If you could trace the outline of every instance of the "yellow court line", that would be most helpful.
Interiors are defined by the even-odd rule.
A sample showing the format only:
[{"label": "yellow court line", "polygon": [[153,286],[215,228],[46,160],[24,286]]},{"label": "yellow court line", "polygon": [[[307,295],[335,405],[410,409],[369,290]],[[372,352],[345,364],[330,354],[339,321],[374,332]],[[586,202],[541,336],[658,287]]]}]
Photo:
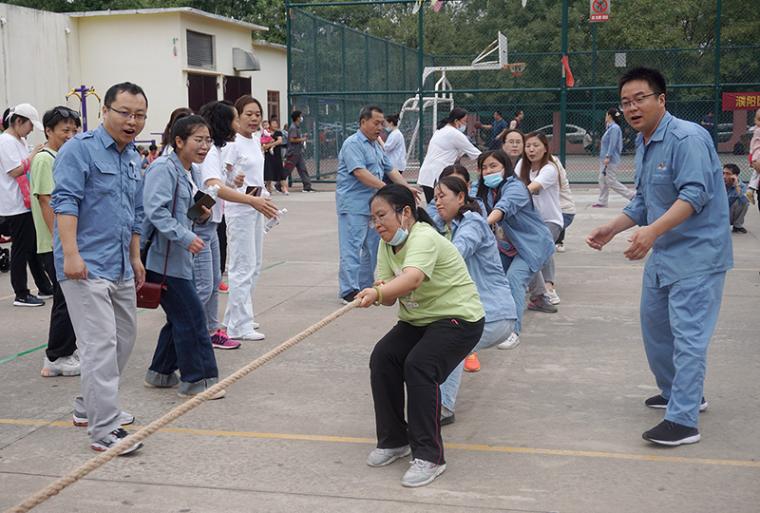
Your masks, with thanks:
[{"label": "yellow court line", "polygon": [[[755,468],[760,469],[760,461],[746,460],[699,458],[629,453],[520,447],[480,444],[446,443],[445,448],[475,452],[498,453],[586,458],[621,460],[666,463]],[[175,428],[162,428],[159,432],[200,436],[273,440],[319,442],[353,444],[375,444],[377,440],[369,438],[321,435],[215,430],[173,427]],[[72,427],[71,421],[49,421],[34,419],[0,419],[0,425],[65,427]],[[129,428],[138,429],[142,426],[134,425]]]}]

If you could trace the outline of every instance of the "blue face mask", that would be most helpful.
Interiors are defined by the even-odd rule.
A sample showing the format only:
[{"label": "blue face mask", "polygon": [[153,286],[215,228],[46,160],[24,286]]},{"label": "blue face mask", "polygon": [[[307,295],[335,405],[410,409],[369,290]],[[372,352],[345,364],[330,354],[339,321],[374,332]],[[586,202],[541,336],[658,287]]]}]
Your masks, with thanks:
[{"label": "blue face mask", "polygon": [[461,133],[465,133],[467,128],[467,126],[465,125],[461,125],[457,128]]},{"label": "blue face mask", "polygon": [[[388,243],[390,246],[396,247],[404,243],[408,236],[409,232],[400,225],[392,238]],[[403,216],[402,221],[403,223]]]},{"label": "blue face mask", "polygon": [[483,178],[483,182],[485,186],[492,189],[497,187],[501,183],[503,179],[501,173],[492,173],[494,174],[485,175]]}]

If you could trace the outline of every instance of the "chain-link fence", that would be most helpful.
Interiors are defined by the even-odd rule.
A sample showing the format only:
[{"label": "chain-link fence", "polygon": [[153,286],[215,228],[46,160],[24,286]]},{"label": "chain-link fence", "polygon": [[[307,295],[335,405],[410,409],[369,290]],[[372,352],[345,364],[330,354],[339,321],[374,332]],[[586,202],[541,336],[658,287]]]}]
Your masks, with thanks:
[{"label": "chain-link fence", "polygon": [[[366,28],[353,28],[320,17],[322,10],[351,9],[335,1],[310,4],[288,2],[289,98],[291,109],[304,112],[304,129],[309,138],[305,150],[309,173],[319,181],[335,180],[338,153],[343,141],[358,129],[358,114],[363,105],[378,105],[387,113],[402,113],[400,128],[408,148],[408,166],[404,175],[414,181],[436,123],[455,105],[466,109],[469,113],[467,136],[483,150],[493,141],[490,126],[497,110],[509,121],[519,109],[523,111],[522,131],[544,131],[552,142],[552,151],[565,160],[572,183],[596,183],[599,169],[599,148],[606,110],[619,104],[617,80],[626,69],[642,65],[660,69],[668,79],[667,109],[677,117],[700,123],[712,132],[722,161],[738,163],[745,179],[750,175],[746,156],[754,123],[754,110],[722,111],[720,93],[757,90],[760,85],[760,46],[719,46],[712,48],[620,49],[596,49],[568,52],[569,63],[576,80],[563,99],[562,52],[525,53],[510,51],[509,63],[523,62],[526,66],[521,75],[502,68],[446,72],[450,90],[436,96],[436,82],[441,79],[441,72],[430,73],[423,83],[421,73],[424,68],[435,67],[469,66],[481,48],[463,48],[462,55],[438,55],[416,34],[423,51],[371,35]],[[632,182],[636,132],[624,125],[624,156],[620,168],[621,180]],[[406,15],[419,21],[418,30],[424,23],[410,9]],[[564,149],[561,153],[563,113],[565,118]],[[398,24],[411,21],[398,19]]]}]

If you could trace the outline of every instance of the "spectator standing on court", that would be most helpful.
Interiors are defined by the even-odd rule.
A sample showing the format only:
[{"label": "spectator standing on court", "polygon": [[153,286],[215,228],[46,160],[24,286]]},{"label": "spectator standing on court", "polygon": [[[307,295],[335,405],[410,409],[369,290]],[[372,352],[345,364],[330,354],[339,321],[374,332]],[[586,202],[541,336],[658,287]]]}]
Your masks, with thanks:
[{"label": "spectator standing on court", "polygon": [[291,113],[291,120],[292,122],[287,131],[287,140],[288,144],[285,157],[285,161],[283,165],[286,173],[290,175],[295,167],[302,181],[303,192],[314,192],[303,155],[304,145],[307,140],[307,136],[302,131],[301,126],[303,122],[303,117],[301,111],[296,110]]},{"label": "spectator standing on court", "polygon": [[[36,244],[36,234],[32,215],[30,209],[31,203],[27,173],[30,169],[32,159],[42,148],[41,144],[29,153],[26,138],[34,128],[44,130],[37,111],[31,104],[20,104],[3,112],[2,123],[4,131],[0,136],[0,216],[5,218],[12,241],[10,252],[10,264],[11,284],[15,292],[14,306],[38,307],[45,304],[43,299],[53,296],[52,286],[37,255]],[[27,263],[38,288],[39,297],[30,293],[27,280]]]},{"label": "spectator standing on court", "polygon": [[384,149],[390,160],[393,167],[401,173],[405,171],[407,164],[405,139],[398,127],[399,121],[399,114],[393,114],[385,117],[385,128],[388,134],[384,144]]},{"label": "spectator standing on court", "polygon": [[586,241],[592,248],[600,250],[619,233],[638,225],[639,229],[630,236],[630,244],[623,254],[630,260],[642,260],[652,250],[644,269],[640,314],[642,334],[648,362],[661,393],[645,400],[646,406],[665,410],[664,421],[643,434],[644,439],[656,444],[672,446],[699,442],[701,436],[698,429],[699,413],[708,407],[703,394],[707,349],[718,319],[726,273],[733,266],[732,243],[727,227],[729,210],[719,161],[711,135],[697,124],[679,119],[666,111],[666,80],[658,70],[636,67],[624,73],[618,85],[625,119],[639,133],[637,141],[636,195],[619,216],[592,231]]},{"label": "spectator standing on court", "polygon": [[730,163],[723,166],[723,175],[729,206],[729,223],[732,227],[732,232],[744,234],[748,232],[744,226],[744,221],[749,205],[749,200],[747,196],[747,188],[740,178],[740,169],[736,164]]},{"label": "spectator standing on court", "polygon": [[484,129],[490,130],[490,137],[488,145],[488,149],[498,149],[501,147],[504,136],[509,127],[507,122],[500,111],[496,110],[493,114],[493,124],[489,125],[485,124],[481,126]]},{"label": "spectator standing on court", "polygon": [[608,110],[605,116],[606,129],[602,137],[600,149],[600,164],[599,179],[600,193],[597,201],[591,207],[600,208],[607,207],[609,194],[610,188],[630,201],[636,193],[617,180],[617,171],[620,163],[623,146],[622,131],[620,127],[622,120],[622,113],[614,107]]},{"label": "spectator standing on court", "polygon": [[522,110],[518,110],[515,112],[515,116],[511,121],[509,125],[509,129],[521,129],[521,123],[524,117],[524,111]]},{"label": "spectator standing on court", "polygon": [[345,140],[339,153],[336,192],[336,202],[338,221],[339,253],[339,295],[345,303],[351,302],[359,291],[372,286],[377,257],[379,236],[370,226],[369,202],[376,190],[384,187],[383,176],[388,176],[393,182],[406,185],[406,182],[377,141],[384,126],[384,113],[378,106],[368,106],[361,109],[359,117],[359,130]]},{"label": "spectator standing on court", "polygon": [[78,113],[64,106],[58,106],[44,114],[42,121],[47,141],[44,148],[32,160],[30,175],[31,193],[31,206],[36,234],[38,255],[51,281],[53,289],[53,303],[50,316],[48,342],[41,372],[42,377],[65,376],[80,375],[80,364],[76,348],[76,336],[71,322],[63,293],[56,277],[53,250],[53,238],[55,214],[51,206],[52,193],[55,187],[53,168],[56,156],[61,147],[76,134],[81,123]]},{"label": "spectator standing on court", "polygon": [[[110,87],[103,100],[102,125],[94,130],[78,135],[61,148],[54,166],[55,185],[52,204],[56,217],[54,248],[57,277],[66,299],[80,354],[82,396],[75,400],[75,424],[87,425],[93,451],[106,451],[128,435],[121,425],[133,422],[134,417],[121,411],[119,404],[119,382],[136,340],[136,292],[145,282],[145,270],[140,258],[140,239],[143,216],[140,158],[133,142],[145,125],[148,101],[142,89],[133,83],[125,82]],[[123,454],[139,450],[141,442],[124,449]]]}]

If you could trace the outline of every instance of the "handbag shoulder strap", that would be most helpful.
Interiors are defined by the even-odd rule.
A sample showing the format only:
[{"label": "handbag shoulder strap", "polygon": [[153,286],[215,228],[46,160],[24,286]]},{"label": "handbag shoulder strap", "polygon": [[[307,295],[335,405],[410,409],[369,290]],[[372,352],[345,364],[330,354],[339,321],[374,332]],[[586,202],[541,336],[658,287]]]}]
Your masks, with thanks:
[{"label": "handbag shoulder strap", "polygon": [[[166,274],[170,249],[171,245],[170,239],[167,244],[167,249],[165,257],[164,267],[163,272],[162,286],[165,285],[166,279]],[[171,213],[173,218],[175,213],[177,196],[179,183],[179,179],[177,179],[175,186],[173,197],[172,205],[172,209]]]}]

